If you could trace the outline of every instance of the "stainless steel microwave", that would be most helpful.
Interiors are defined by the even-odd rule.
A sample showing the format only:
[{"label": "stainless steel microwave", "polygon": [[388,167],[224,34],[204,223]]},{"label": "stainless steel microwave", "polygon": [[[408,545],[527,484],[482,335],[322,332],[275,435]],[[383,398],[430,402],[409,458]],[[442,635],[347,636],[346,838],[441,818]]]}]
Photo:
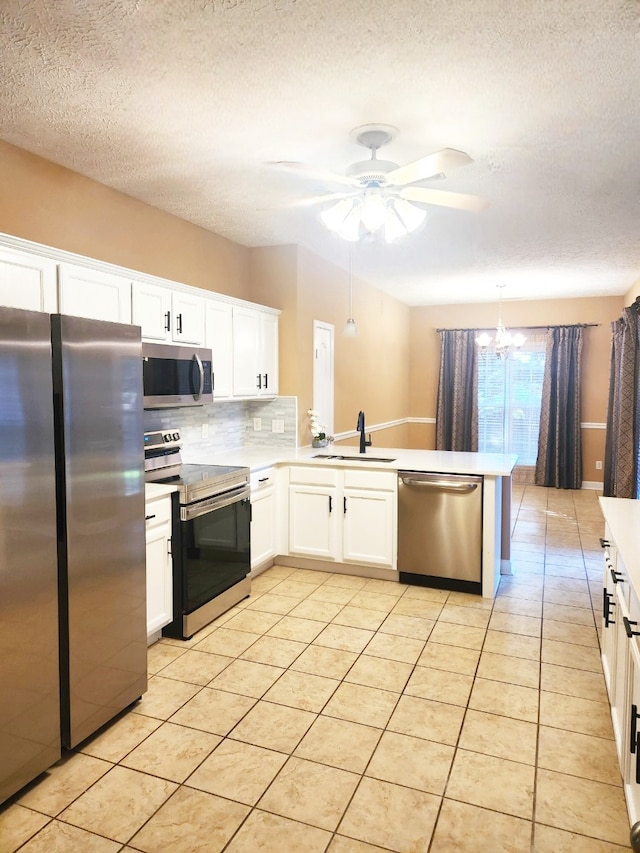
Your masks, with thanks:
[{"label": "stainless steel microwave", "polygon": [[201,405],[213,402],[212,350],[203,348],[151,343],[142,343],[144,408],[152,409]]}]

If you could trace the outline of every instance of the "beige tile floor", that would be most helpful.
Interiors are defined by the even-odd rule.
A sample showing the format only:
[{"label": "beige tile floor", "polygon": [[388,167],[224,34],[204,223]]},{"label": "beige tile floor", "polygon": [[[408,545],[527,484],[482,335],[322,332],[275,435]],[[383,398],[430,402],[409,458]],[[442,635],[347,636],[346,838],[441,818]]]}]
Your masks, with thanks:
[{"label": "beige tile floor", "polygon": [[0,810],[0,853],[32,853],[137,851],[183,853],[226,851],[365,853],[369,851],[611,853],[628,849],[628,825],[599,656],[602,560],[598,539],[604,529],[595,493],[550,490],[528,486],[514,488],[513,577],[503,577],[496,600],[328,573],[274,567],[254,581],[252,596],[187,642],[162,640],[149,650],[150,688],[141,702]]}]

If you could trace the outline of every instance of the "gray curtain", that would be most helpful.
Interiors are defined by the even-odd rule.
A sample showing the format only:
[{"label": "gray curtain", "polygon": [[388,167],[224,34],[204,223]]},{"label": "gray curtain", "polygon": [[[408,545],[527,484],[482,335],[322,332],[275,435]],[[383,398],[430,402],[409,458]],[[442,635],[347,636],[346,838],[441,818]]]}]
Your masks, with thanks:
[{"label": "gray curtain", "polygon": [[476,370],[476,330],[439,330],[441,341],[441,354],[436,417],[436,450],[477,451],[478,445],[477,391]]},{"label": "gray curtain", "polygon": [[580,489],[582,482],[581,422],[580,392],[581,384],[581,358],[583,339],[583,330],[581,326],[553,327],[548,331],[542,397],[538,451],[535,475],[535,484],[567,489]]},{"label": "gray curtain", "polygon": [[640,362],[639,352],[640,324],[637,312],[634,308],[624,308],[622,318],[612,324],[611,365],[604,467],[604,496],[630,498],[638,498],[638,436],[639,422],[638,413]]}]

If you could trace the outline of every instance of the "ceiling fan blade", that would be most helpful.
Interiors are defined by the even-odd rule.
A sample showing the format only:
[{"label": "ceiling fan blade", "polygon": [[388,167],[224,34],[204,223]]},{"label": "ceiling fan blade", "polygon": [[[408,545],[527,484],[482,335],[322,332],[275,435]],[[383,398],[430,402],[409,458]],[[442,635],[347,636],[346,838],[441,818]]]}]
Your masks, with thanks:
[{"label": "ceiling fan blade", "polygon": [[358,182],[352,178],[299,162],[289,161],[276,161],[269,164],[297,174],[301,176],[318,180],[324,183],[336,183],[351,186],[358,186]]},{"label": "ceiling fan blade", "polygon": [[329,193],[305,198],[285,204],[285,207],[290,208],[305,207],[328,202],[336,201],[356,195],[358,193],[342,192],[338,192],[334,193]]},{"label": "ceiling fan blade", "polygon": [[472,158],[464,152],[448,148],[425,156],[404,166],[399,167],[386,174],[387,181],[393,185],[410,184],[444,173],[473,162]]},{"label": "ceiling fan blade", "polygon": [[478,196],[441,190],[415,187],[406,187],[398,191],[398,196],[409,201],[442,206],[474,212],[480,212],[487,208],[490,203],[485,199]]}]

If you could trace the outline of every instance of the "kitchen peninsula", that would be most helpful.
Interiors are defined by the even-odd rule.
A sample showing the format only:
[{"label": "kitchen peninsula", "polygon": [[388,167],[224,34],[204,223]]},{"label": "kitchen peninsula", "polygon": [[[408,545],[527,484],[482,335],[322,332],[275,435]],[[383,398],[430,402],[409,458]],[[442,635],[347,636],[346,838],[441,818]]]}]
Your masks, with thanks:
[{"label": "kitchen peninsula", "polygon": [[[252,551],[260,554],[260,560],[251,561],[254,576],[274,562],[324,570],[340,571],[393,580],[399,579],[396,567],[397,541],[397,474],[399,470],[430,473],[483,476],[482,545],[482,596],[494,597],[501,574],[510,574],[510,502],[511,474],[517,460],[516,455],[422,450],[376,447],[363,456],[352,446],[334,446],[320,449],[310,448],[242,447],[224,452],[191,451],[183,446],[183,461],[210,464],[247,466],[251,469],[252,501],[259,498],[261,488],[269,489],[269,515],[265,517],[263,526],[272,539],[270,545],[264,549],[252,525]],[[349,554],[347,544],[352,540],[339,528],[327,528],[327,547],[305,547],[294,541],[292,526],[295,522],[292,499],[299,489],[303,485],[309,498],[306,508],[323,507],[328,497],[329,512],[350,494],[364,496],[369,489],[378,502],[368,504],[376,513],[362,531],[361,541],[376,534],[383,528],[388,531],[386,555],[368,559]],[[324,519],[318,513],[306,519],[321,537]],[[254,521],[256,527],[263,524],[254,504]],[[340,513],[332,512],[332,520],[337,526]]]}]

